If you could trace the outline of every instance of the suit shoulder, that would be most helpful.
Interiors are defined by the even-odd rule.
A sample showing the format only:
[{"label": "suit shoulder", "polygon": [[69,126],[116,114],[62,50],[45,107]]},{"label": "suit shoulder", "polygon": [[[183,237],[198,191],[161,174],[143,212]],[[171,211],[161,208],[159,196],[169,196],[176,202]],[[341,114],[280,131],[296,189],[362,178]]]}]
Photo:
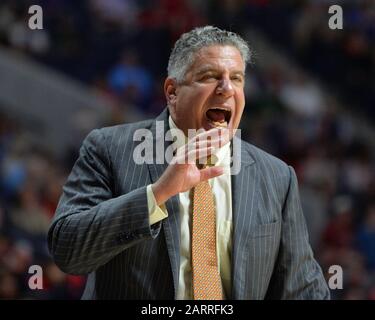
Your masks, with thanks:
[{"label": "suit shoulder", "polygon": [[263,172],[267,172],[271,173],[276,176],[281,177],[285,177],[290,178],[290,172],[289,165],[282,160],[267,152],[249,143],[245,142],[245,145],[251,155],[262,171]]},{"label": "suit shoulder", "polygon": [[133,141],[134,133],[139,129],[150,129],[154,120],[145,120],[142,121],[112,126],[104,127],[97,129],[92,130],[85,139],[84,144],[94,146],[100,149],[107,150],[109,154],[123,152],[129,151],[133,146]]},{"label": "suit shoulder", "polygon": [[145,120],[137,122],[121,124],[118,125],[105,127],[98,129],[106,138],[125,134],[133,133],[138,129],[150,129],[154,120],[150,119],[151,120]]}]

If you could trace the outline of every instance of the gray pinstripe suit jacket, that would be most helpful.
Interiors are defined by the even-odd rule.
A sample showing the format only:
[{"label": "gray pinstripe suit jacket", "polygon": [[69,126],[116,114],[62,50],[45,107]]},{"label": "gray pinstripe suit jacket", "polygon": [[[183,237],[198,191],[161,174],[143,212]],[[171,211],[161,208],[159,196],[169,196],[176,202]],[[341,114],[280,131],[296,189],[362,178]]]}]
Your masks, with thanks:
[{"label": "gray pinstripe suit jacket", "polygon": [[[89,274],[83,299],[175,299],[179,275],[179,249],[180,241],[178,196],[169,199],[166,205],[170,216],[155,225],[149,226],[146,186],[157,180],[168,164],[151,164],[136,165],[133,160],[133,151],[138,142],[133,142],[133,132],[139,128],[148,128],[153,132],[154,142],[159,143],[163,137],[155,135],[155,120],[116,126],[92,131],[84,141],[79,156],[66,183],[54,218],[48,234],[49,249],[56,263],[64,272],[72,274]],[[241,140],[241,169],[239,174],[232,176],[233,208],[232,289],[232,299],[329,299],[329,291],[319,266],[313,257],[299,200],[297,181],[294,170],[278,159]],[[168,128],[168,113],[166,109],[156,120],[164,120],[166,131]]]}]

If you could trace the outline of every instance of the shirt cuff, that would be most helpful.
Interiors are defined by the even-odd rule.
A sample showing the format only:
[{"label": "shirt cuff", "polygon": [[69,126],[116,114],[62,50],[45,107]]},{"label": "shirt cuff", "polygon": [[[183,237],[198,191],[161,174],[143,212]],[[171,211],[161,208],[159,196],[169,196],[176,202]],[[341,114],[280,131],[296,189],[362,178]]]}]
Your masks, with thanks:
[{"label": "shirt cuff", "polygon": [[152,225],[168,217],[168,213],[165,204],[160,204],[162,205],[158,206],[152,190],[151,185],[147,185],[147,200],[148,204],[149,216],[150,225]]}]

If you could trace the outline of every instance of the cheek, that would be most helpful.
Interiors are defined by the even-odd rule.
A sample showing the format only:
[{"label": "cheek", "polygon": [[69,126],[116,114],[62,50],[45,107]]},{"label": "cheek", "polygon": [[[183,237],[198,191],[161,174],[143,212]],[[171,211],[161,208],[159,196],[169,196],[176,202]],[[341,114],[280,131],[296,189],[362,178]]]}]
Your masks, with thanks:
[{"label": "cheek", "polygon": [[200,114],[209,99],[210,95],[204,91],[196,91],[190,95],[185,97],[185,102],[188,106],[187,110],[190,115],[193,114]]},{"label": "cheek", "polygon": [[210,94],[204,90],[197,90],[194,94],[190,96],[190,100],[193,104],[194,102],[194,107],[199,110],[200,109],[201,109],[208,100],[210,98]]},{"label": "cheek", "polygon": [[238,93],[236,96],[235,100],[236,102],[236,111],[241,114],[244,108],[245,104],[245,98],[243,93]]},{"label": "cheek", "polygon": [[244,104],[245,98],[244,90],[245,89],[241,88],[239,89],[238,90],[236,96],[237,100],[239,104]]},{"label": "cheek", "polygon": [[209,100],[212,94],[212,88],[207,86],[203,86],[195,84],[190,87],[191,88],[186,88],[178,94],[177,99],[177,108],[179,114],[183,114],[187,121],[192,122],[201,121],[203,111]]}]

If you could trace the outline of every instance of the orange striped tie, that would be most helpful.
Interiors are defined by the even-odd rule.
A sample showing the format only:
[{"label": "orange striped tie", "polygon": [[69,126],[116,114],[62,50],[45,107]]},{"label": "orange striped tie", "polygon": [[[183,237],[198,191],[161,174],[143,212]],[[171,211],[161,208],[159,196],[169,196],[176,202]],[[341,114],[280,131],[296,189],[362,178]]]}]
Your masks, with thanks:
[{"label": "orange striped tie", "polygon": [[192,275],[193,299],[198,300],[219,300],[223,299],[221,280],[218,265],[216,247],[216,215],[214,203],[214,197],[208,181],[201,182],[193,188],[193,206],[192,229]]}]

